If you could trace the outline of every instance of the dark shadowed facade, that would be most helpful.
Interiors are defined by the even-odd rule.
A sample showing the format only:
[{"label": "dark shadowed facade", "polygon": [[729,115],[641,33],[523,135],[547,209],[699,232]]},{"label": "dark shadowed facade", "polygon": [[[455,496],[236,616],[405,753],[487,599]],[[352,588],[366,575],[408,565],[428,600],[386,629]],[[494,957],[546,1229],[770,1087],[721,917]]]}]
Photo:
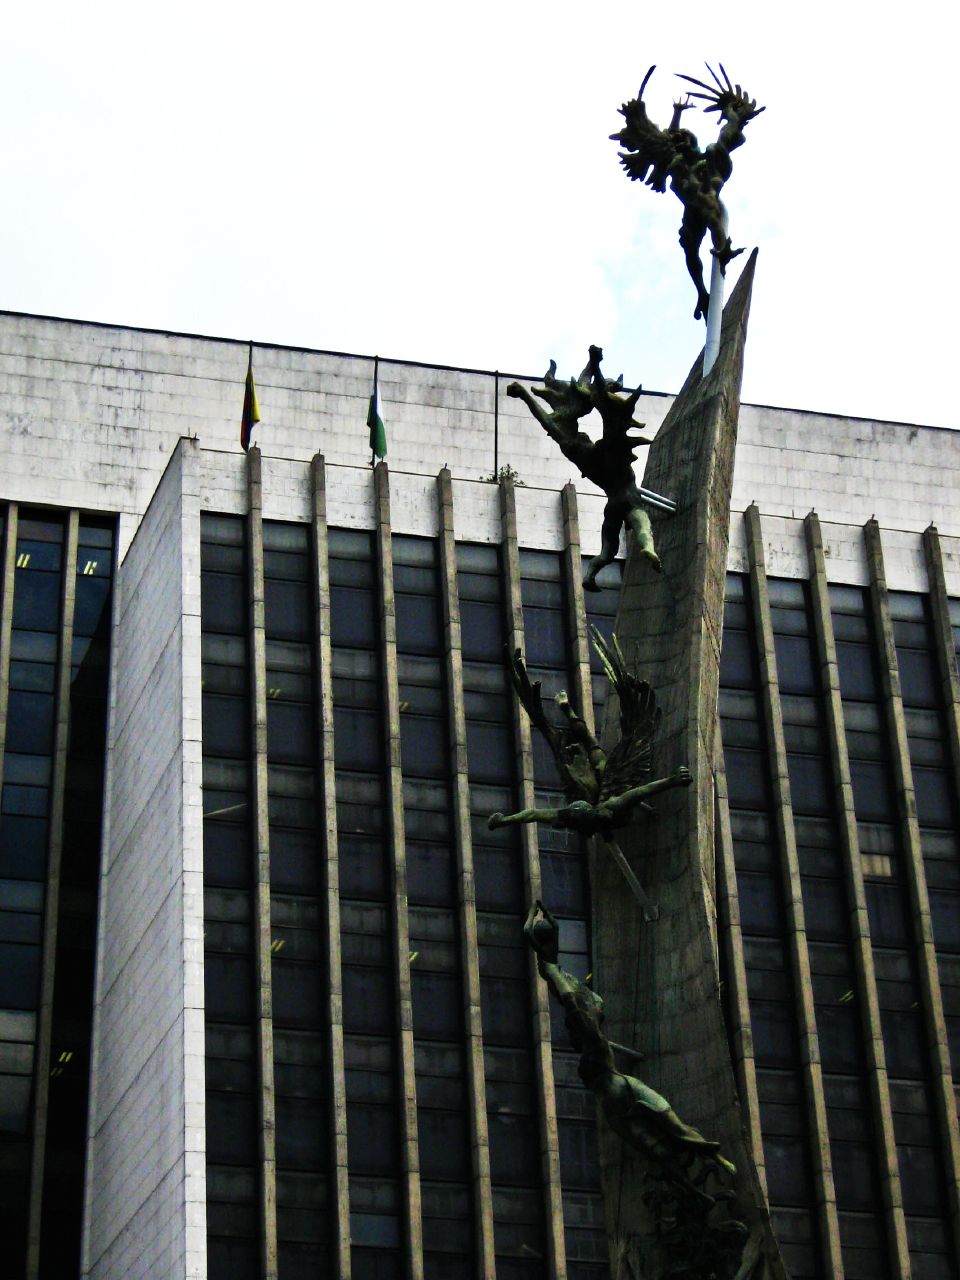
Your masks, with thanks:
[{"label": "dark shadowed facade", "polygon": [[[585,600],[582,564],[598,550],[602,495],[577,477],[493,374],[380,361],[390,468],[368,469],[364,426],[372,360],[278,348],[255,350],[263,455],[236,446],[246,345],[5,314],[0,317],[2,572],[0,579],[0,1194],[15,1276],[416,1279],[598,1280],[611,1274],[594,1105],[519,933],[530,900],[542,896],[562,923],[563,967],[585,978],[596,954],[586,856],[571,832],[487,828],[486,817],[558,795],[554,766],[512,700],[502,651],[519,646],[543,687],[602,704],[605,693],[585,627],[611,633],[621,591],[617,566]],[[957,1280],[960,1147],[952,1073],[960,1056],[960,693],[956,668],[960,628],[960,439],[945,431],[742,406],[731,515],[719,696],[723,757],[716,813],[716,938],[722,1011],[743,1121],[792,1277]],[[643,395],[636,416],[658,428],[671,399]],[[523,484],[484,479],[509,462]]]}]

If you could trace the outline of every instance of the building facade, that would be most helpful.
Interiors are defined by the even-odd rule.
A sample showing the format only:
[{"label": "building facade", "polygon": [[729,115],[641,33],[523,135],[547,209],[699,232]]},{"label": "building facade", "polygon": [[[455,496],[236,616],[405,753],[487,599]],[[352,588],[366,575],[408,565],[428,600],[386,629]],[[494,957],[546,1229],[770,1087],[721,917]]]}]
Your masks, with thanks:
[{"label": "building facade", "polygon": [[[584,601],[581,561],[598,550],[602,496],[573,472],[495,374],[380,361],[390,466],[371,471],[365,455],[372,359],[270,347],[255,350],[262,453],[237,446],[246,349],[232,342],[13,315],[0,316],[3,548],[0,606],[2,1203],[18,1274],[175,1277],[599,1277],[609,1275],[592,1103],[518,931],[529,901],[542,896],[561,920],[565,967],[590,973],[592,916],[585,856],[569,832],[487,830],[486,817],[558,791],[551,761],[517,716],[502,651],[519,647],[547,692],[568,688],[601,707],[605,692],[587,648],[586,621],[611,631],[619,598],[617,569]],[[720,699],[725,765],[717,853],[722,999],[745,1124],[793,1277],[957,1277],[959,1151],[954,1083],[960,1010],[960,715],[955,634],[960,634],[960,438],[944,430],[742,406],[734,487]],[[671,399],[644,395],[637,417],[658,427]]]}]

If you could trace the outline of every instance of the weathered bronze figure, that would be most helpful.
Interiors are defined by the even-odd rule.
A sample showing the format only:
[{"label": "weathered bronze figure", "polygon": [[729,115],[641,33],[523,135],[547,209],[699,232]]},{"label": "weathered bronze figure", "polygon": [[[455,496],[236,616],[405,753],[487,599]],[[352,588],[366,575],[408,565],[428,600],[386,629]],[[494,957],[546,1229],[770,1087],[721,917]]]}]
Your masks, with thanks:
[{"label": "weathered bronze figure", "polygon": [[[764,110],[738,85],[732,85],[721,63],[722,81],[708,65],[715,87],[686,75],[679,76],[704,92],[688,93],[685,101],[675,103],[670,125],[664,131],[649,119],[642,96],[655,67],[649,68],[636,98],[620,107],[627,124],[620,132],[610,136],[624,148],[619,157],[631,180],[643,180],[656,191],[664,192],[667,180],[685,208],[679,236],[685,255],[687,267],[698,293],[694,318],[706,318],[709,302],[700,255],[701,244],[708,230],[712,240],[712,252],[722,268],[743,249],[733,249],[727,230],[726,212],[718,193],[732,172],[731,152],[744,143],[744,126]],[[680,126],[682,113],[695,105],[689,98],[706,99],[706,112],[718,112],[724,122],[717,141],[702,152],[694,133]]]},{"label": "weathered bronze figure", "polygon": [[624,826],[639,808],[651,809],[647,799],[661,791],[691,783],[690,773],[683,766],[667,778],[652,779],[653,740],[661,717],[652,688],[628,669],[615,636],[609,647],[596,629],[592,628],[593,642],[619,700],[621,738],[608,757],[564,691],[555,698],[562,717],[560,725],[551,722],[543,707],[540,681],[530,682],[520,650],[514,653],[509,667],[516,694],[531,720],[547,740],[557,765],[567,804],[559,808],[530,808],[512,814],[494,813],[487,822],[492,829],[512,824],[541,822],[598,837],[617,862],[650,920],[657,914],[613,837],[616,828]]},{"label": "weathered bronze figure", "polygon": [[510,663],[511,678],[518,697],[531,720],[546,739],[554,756],[568,804],[561,808],[532,808],[508,815],[494,813],[488,820],[492,830],[510,824],[540,822],[610,839],[616,827],[624,826],[638,807],[649,808],[647,798],[672,787],[689,785],[690,773],[683,767],[667,778],[648,780],[652,771],[652,745],[661,714],[652,688],[628,670],[615,636],[609,648],[596,628],[592,628],[593,642],[619,699],[621,739],[608,757],[564,691],[555,697],[563,719],[560,725],[551,724],[543,707],[540,681],[530,681],[520,650],[516,651]]},{"label": "weathered bronze figure", "polygon": [[[736,1276],[748,1231],[729,1211],[733,1195],[725,1183],[737,1170],[720,1154],[719,1145],[679,1118],[667,1100],[640,1079],[618,1069],[615,1047],[604,1033],[603,1000],[583,982],[559,967],[559,924],[539,900],[530,910],[523,931],[537,958],[538,971],[564,1009],[566,1030],[580,1058],[578,1072],[583,1083],[595,1094],[607,1123],[622,1140],[648,1160],[647,1200],[655,1210],[657,1244],[677,1268],[669,1274],[716,1280]],[[711,1177],[716,1185],[709,1190]]]},{"label": "weathered bronze figure", "polygon": [[[632,469],[636,446],[650,444],[649,438],[628,433],[643,426],[632,418],[642,388],[624,396],[622,381],[607,380],[599,369],[603,354],[599,347],[590,346],[588,364],[579,376],[564,383],[556,378],[556,363],[552,360],[542,387],[534,387],[533,394],[551,407],[548,414],[524,386],[516,382],[508,384],[507,395],[522,399],[546,432],[587,479],[602,489],[608,495],[601,530],[601,552],[591,560],[583,583],[585,590],[600,591],[595,579],[602,568],[616,560],[623,524],[634,530],[640,554],[659,572],[661,563],[655,552],[650,519]],[[603,427],[601,440],[595,442],[579,428],[579,421],[595,409],[599,412]]]}]

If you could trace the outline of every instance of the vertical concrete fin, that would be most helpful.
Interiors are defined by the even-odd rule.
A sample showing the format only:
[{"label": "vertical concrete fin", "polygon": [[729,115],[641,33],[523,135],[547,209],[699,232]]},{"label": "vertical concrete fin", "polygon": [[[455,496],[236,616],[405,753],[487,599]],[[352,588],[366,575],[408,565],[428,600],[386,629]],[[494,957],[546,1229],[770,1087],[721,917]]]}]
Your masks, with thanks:
[{"label": "vertical concrete fin", "polygon": [[933,1112],[938,1131],[953,1236],[954,1256],[960,1264],[960,1137],[950,1055],[918,818],[904,707],[879,523],[873,518],[863,526],[870,582],[870,597],[877,643],[881,654],[880,683],[889,728],[896,799],[913,931],[914,953],[920,980],[922,1018],[930,1061],[934,1103]]},{"label": "vertical concrete fin", "polygon": [[590,645],[582,580],[581,544],[576,489],[572,483],[567,483],[561,493],[563,529],[563,567],[568,631],[573,647],[573,696],[582,717],[591,733],[595,731],[592,683],[590,661]]},{"label": "vertical concrete fin", "polygon": [[316,667],[319,689],[318,707],[319,781],[324,818],[323,837],[325,905],[327,943],[330,1115],[333,1144],[332,1190],[334,1275],[340,1280],[349,1280],[351,1272],[348,1163],[339,887],[339,851],[337,826],[331,631],[325,461],[319,453],[311,461],[311,481],[316,623],[315,627]]},{"label": "vertical concrete fin", "polygon": [[254,941],[256,966],[257,1038],[259,1080],[261,1264],[264,1280],[276,1280],[278,1272],[276,1188],[277,1184],[273,1029],[272,1016],[272,959],[268,785],[265,601],[262,504],[263,500],[262,460],[260,450],[252,445],[247,454],[247,535],[251,693],[251,718],[254,844]]},{"label": "vertical concrete fin", "polygon": [[408,1280],[423,1280],[424,1268],[412,1005],[412,995],[401,751],[400,714],[389,478],[387,463],[380,461],[374,471],[377,558],[379,567],[379,616],[383,671],[383,687],[388,785],[387,805],[392,854],[392,895],[395,986],[399,1059],[400,1126],[405,1194],[405,1223],[407,1234]]},{"label": "vertical concrete fin", "polygon": [[[549,1273],[556,1280],[565,1280],[567,1274],[560,1174],[558,1126],[547,989],[539,978],[531,955],[529,962],[534,1052],[536,1056],[542,1169],[543,1173]],[[524,625],[514,483],[510,475],[500,479],[501,533],[508,647],[511,652],[524,649]],[[528,808],[535,804],[534,770],[531,725],[516,699],[511,699],[513,707],[517,776],[521,807]],[[541,884],[538,835],[535,824],[527,824],[520,827],[520,839],[523,852],[525,890],[530,903],[541,897]]]},{"label": "vertical concrete fin", "polygon": [[783,723],[772,616],[766,571],[762,528],[759,509],[752,503],[745,514],[754,633],[760,668],[761,700],[772,792],[775,840],[778,847],[782,894],[787,924],[786,948],[793,980],[796,1024],[800,1046],[800,1066],[811,1145],[812,1174],[817,1213],[820,1254],[824,1274],[840,1275],[843,1269],[831,1154],[802,891]]},{"label": "vertical concrete fin", "polygon": [[[756,1261],[755,1280],[783,1280],[786,1274],[770,1225],[764,1195],[745,1134],[719,998],[715,864],[715,762],[720,645],[731,492],[744,348],[756,254],[748,261],[725,309],[719,355],[711,374],[703,380],[700,356],[649,450],[643,484],[676,500],[677,512],[654,520],[662,576],[630,553],[616,629],[627,656],[637,654],[641,675],[654,686],[663,714],[655,755],[655,775],[665,777],[683,763],[692,771],[693,785],[668,791],[657,798],[655,815],[643,815],[624,833],[623,848],[661,913],[658,922],[644,924],[631,895],[622,893],[622,874],[604,859],[596,860],[593,890],[595,966],[598,990],[605,997],[610,1036],[645,1053],[644,1078],[665,1096],[682,1119],[716,1141],[737,1167],[736,1190],[742,1216],[750,1229],[749,1254]],[[640,1158],[607,1132],[601,1145],[611,1255],[617,1256],[633,1237],[649,1231]],[[615,704],[608,708],[606,738],[616,737],[618,716]]]},{"label": "vertical concrete fin", "polygon": [[0,574],[0,783],[2,783],[9,695],[9,670],[11,653],[14,580],[18,519],[18,511],[16,503],[10,503],[7,508]]},{"label": "vertical concrete fin", "polygon": [[437,476],[437,494],[440,510],[440,540],[439,544],[444,627],[445,673],[448,696],[450,742],[454,761],[453,796],[453,823],[459,887],[459,926],[463,980],[464,1021],[467,1037],[467,1091],[472,1154],[473,1195],[477,1240],[474,1274],[480,1280],[495,1273],[495,1252],[493,1206],[483,1052],[478,933],[471,823],[461,632],[454,525],[454,505],[451,473],[445,466]]},{"label": "vertical concrete fin", "polygon": [[822,534],[818,517],[812,511],[804,520],[816,648],[820,670],[829,752],[834,780],[839,829],[850,915],[850,926],[857,987],[856,996],[866,1032],[865,1043],[866,1068],[881,1187],[881,1193],[891,1273],[895,1280],[905,1280],[911,1270],[884,1046],[870,926],[846,738],[837,659]]}]

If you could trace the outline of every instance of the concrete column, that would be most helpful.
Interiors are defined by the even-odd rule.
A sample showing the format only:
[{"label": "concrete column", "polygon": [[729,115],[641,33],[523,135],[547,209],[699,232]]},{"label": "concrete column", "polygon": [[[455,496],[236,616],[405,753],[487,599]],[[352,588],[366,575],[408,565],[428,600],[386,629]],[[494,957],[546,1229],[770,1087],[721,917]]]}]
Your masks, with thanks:
[{"label": "concrete column", "polygon": [[960,681],[958,677],[956,654],[939,538],[936,528],[932,525],[923,533],[923,546],[928,579],[928,587],[942,703],[945,713],[954,794],[960,795]]},{"label": "concrete column", "polygon": [[807,943],[799,864],[796,845],[784,733],[759,510],[752,504],[745,513],[750,583],[760,668],[761,694],[773,795],[773,815],[781,861],[782,886],[788,931],[788,951],[794,987],[804,1089],[818,1217],[822,1265],[826,1275],[841,1275],[843,1270],[820,1056]]},{"label": "concrete column", "polygon": [[567,607],[567,634],[571,638],[573,653],[573,699],[591,733],[595,732],[595,724],[590,663],[590,640],[587,627],[586,610],[582,581],[583,575],[576,489],[572,483],[567,483],[561,493],[564,545],[563,560]]},{"label": "concrete column", "polygon": [[[556,1280],[566,1280],[566,1263],[559,1161],[559,1143],[547,988],[540,978],[531,952],[529,960],[533,1042],[537,1071],[542,1171],[544,1184],[548,1250],[547,1271]],[[506,596],[507,643],[510,653],[525,646],[514,486],[511,476],[500,479],[501,534]],[[518,701],[512,698],[520,808],[533,807],[535,803],[534,772],[530,724]],[[519,827],[523,853],[525,889],[529,904],[541,896],[538,837],[536,824],[524,824]]]},{"label": "concrete column", "polygon": [[954,1247],[960,1263],[960,1137],[947,1036],[924,869],[894,637],[887,592],[879,525],[874,519],[863,525],[870,581],[870,595],[880,659],[881,690],[890,730],[894,780],[917,962],[920,978],[922,1015],[930,1060],[934,1113],[943,1160]]},{"label": "concrete column", "polygon": [[487,1115],[484,1075],[479,958],[473,860],[460,619],[451,474],[446,467],[438,474],[438,497],[440,512],[440,554],[449,732],[453,766],[452,795],[454,845],[458,859],[459,923],[466,1045],[468,1106],[472,1148],[473,1194],[477,1241],[474,1275],[480,1280],[495,1274],[495,1249]]},{"label": "concrete column", "polygon": [[387,805],[392,854],[393,925],[395,948],[395,988],[399,1058],[399,1085],[402,1159],[405,1187],[405,1218],[407,1233],[407,1263],[409,1280],[423,1280],[422,1226],[410,964],[410,953],[401,756],[399,695],[390,511],[389,474],[386,463],[380,461],[374,471],[377,545],[379,573],[379,615],[383,673],[384,714],[386,726]]},{"label": "concrete column", "polygon": [[41,984],[34,1063],[34,1094],[26,1275],[28,1280],[34,1280],[39,1275],[43,1192],[47,1130],[55,967],[63,838],[64,799],[69,729],[73,626],[76,594],[76,571],[79,519],[78,511],[69,512],[63,552],[61,592],[60,633],[54,707],[54,738],[51,775],[48,854],[41,957]]},{"label": "concrete column", "polygon": [[765,1198],[767,1191],[754,1052],[735,863],[723,753],[718,720],[716,749],[715,780],[717,863],[717,898],[720,944],[724,953],[729,991],[727,1003],[732,1024],[729,1029],[738,1090],[744,1112],[744,1125],[751,1153]]},{"label": "concrete column", "polygon": [[896,1280],[909,1280],[910,1263],[875,974],[869,921],[846,739],[823,543],[818,517],[811,511],[804,522],[815,629],[815,637],[827,731],[850,918],[850,933],[857,986],[856,995],[866,1036],[864,1045],[868,1086],[879,1167],[882,1199],[892,1278]]},{"label": "concrete column", "polygon": [[0,564],[0,650],[0,786],[3,779],[3,766],[8,708],[13,602],[18,521],[18,510],[15,502],[7,505],[4,539]]},{"label": "concrete column", "polygon": [[340,928],[339,869],[334,746],[334,710],[332,676],[332,648],[325,473],[324,458],[317,454],[311,462],[311,477],[315,604],[315,661],[318,682],[319,800],[324,823],[323,844],[327,951],[328,1085],[330,1092],[330,1130],[332,1139],[331,1194],[334,1273],[339,1280],[349,1280],[351,1272],[350,1223]]},{"label": "concrete column", "polygon": [[273,1033],[272,1018],[271,921],[267,742],[267,701],[264,565],[262,531],[262,465],[260,449],[251,446],[247,454],[248,507],[247,534],[250,604],[251,735],[253,748],[252,789],[254,852],[254,911],[253,932],[256,968],[257,1047],[259,1075],[261,1264],[264,1280],[277,1280],[276,1149]]}]

